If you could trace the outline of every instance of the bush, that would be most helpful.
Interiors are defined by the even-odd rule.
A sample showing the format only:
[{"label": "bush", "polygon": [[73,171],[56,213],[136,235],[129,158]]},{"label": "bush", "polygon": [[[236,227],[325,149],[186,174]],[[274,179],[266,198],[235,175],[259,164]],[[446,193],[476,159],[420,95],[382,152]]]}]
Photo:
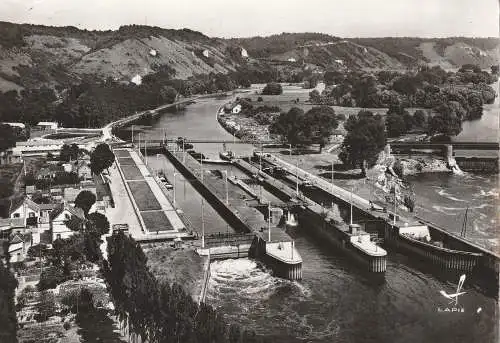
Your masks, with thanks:
[{"label": "bush", "polygon": [[283,91],[282,87],[279,83],[271,82],[272,83],[268,83],[264,88],[262,92],[263,95],[279,95],[283,93]]},{"label": "bush", "polygon": [[65,330],[69,330],[71,328],[71,324],[69,322],[65,322],[63,325],[63,327]]},{"label": "bush", "polygon": [[259,102],[263,102],[263,99],[260,95],[257,100]]},{"label": "bush", "polygon": [[39,323],[45,321],[56,313],[56,305],[54,295],[51,291],[45,291],[40,293],[37,305],[36,306],[37,314],[35,318]]},{"label": "bush", "polygon": [[70,276],[66,273],[64,271],[61,267],[56,267],[54,266],[43,270],[42,274],[41,274],[39,283],[37,284],[37,288],[41,291],[54,288],[58,285],[70,279]]},{"label": "bush", "polygon": [[346,118],[345,114],[341,113],[338,113],[340,114],[337,114],[337,119],[340,121],[345,121],[346,119]]}]

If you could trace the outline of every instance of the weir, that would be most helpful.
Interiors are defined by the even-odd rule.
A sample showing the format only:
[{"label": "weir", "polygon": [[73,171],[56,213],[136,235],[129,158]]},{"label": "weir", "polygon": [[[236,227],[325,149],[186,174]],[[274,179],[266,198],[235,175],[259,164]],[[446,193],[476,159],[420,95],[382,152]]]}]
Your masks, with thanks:
[{"label": "weir", "polygon": [[[206,174],[201,165],[190,155],[176,151],[177,145],[172,146],[164,145],[163,152],[175,167],[230,225],[241,234],[247,234],[248,236],[239,236],[237,244],[219,241],[219,246],[209,246],[218,243],[207,236],[207,241],[202,243],[202,247],[199,251],[200,255],[210,256],[211,259],[244,257],[248,256],[260,259],[266,263],[274,272],[278,276],[293,280],[302,279],[302,259],[290,236],[280,229],[271,227],[270,223],[263,220],[262,215],[258,210],[248,205],[244,199],[234,198],[229,201],[224,195],[226,187],[234,187],[231,191],[239,192],[239,187],[229,183],[225,185],[218,179]],[[236,236],[225,238],[234,240]]]}]

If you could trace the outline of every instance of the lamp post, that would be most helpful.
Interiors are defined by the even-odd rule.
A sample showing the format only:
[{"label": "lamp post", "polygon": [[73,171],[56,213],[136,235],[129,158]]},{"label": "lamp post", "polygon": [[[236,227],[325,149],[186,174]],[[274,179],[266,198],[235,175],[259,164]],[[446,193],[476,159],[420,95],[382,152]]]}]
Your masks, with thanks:
[{"label": "lamp post", "polygon": [[331,190],[333,194],[334,184],[334,161],[332,158],[331,169]]},{"label": "lamp post", "polygon": [[225,175],[225,193],[226,201],[226,205],[229,205],[228,192],[228,174],[227,170],[222,170],[222,174],[223,172]]},{"label": "lamp post", "polygon": [[134,126],[132,123],[132,130],[131,134],[132,146],[134,143]]},{"label": "lamp post", "polygon": [[173,203],[174,209],[176,206],[176,177],[178,174],[178,173],[174,171],[173,176]]},{"label": "lamp post", "polygon": [[296,165],[296,171],[295,169],[296,173],[296,195],[298,198],[299,194],[299,187],[298,170],[299,160],[297,156]]},{"label": "lamp post", "polygon": [[183,164],[185,164],[185,137],[182,141],[182,148],[183,160]]},{"label": "lamp post", "polygon": [[268,241],[271,242],[271,206],[270,208],[271,204],[272,203],[268,202]]},{"label": "lamp post", "polygon": [[352,198],[354,186],[351,187],[350,198],[350,225],[354,224],[353,223],[353,207]]},{"label": "lamp post", "polygon": [[261,142],[260,147],[261,147],[259,155],[259,171],[262,171],[262,160],[263,146]]},{"label": "lamp post", "polygon": [[203,155],[200,155],[200,165],[201,181],[203,184],[203,178],[204,180],[203,173]]},{"label": "lamp post", "polygon": [[159,158],[160,154],[156,154],[156,176],[158,177],[160,167],[159,169]]},{"label": "lamp post", "polygon": [[395,227],[396,223],[396,215],[397,207],[396,190],[396,182],[394,185],[394,205],[393,224]]},{"label": "lamp post", "polygon": [[205,246],[205,242],[204,235],[205,231],[204,222],[204,199],[202,196],[201,203],[201,211],[202,229],[202,247],[204,250]]}]

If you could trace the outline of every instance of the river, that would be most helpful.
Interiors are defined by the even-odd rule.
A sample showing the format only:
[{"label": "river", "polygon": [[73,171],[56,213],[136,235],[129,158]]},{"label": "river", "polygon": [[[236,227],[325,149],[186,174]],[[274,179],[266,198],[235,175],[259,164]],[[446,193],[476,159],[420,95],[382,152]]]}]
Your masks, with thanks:
[{"label": "river", "polygon": [[[208,302],[219,309],[230,320],[250,327],[262,334],[272,336],[274,342],[441,342],[445,343],[466,342],[496,342],[497,324],[497,302],[466,281],[464,288],[467,293],[459,299],[465,309],[465,313],[439,313],[437,307],[445,307],[448,301],[440,295],[439,290],[453,292],[457,283],[441,280],[428,272],[422,264],[390,250],[385,280],[373,280],[359,271],[357,266],[329,247],[324,247],[306,234],[307,224],[290,232],[303,258],[303,281],[291,282],[274,277],[262,266],[250,259],[227,260],[212,263],[210,280],[207,298]],[[454,223],[464,204],[457,205],[463,199],[470,201],[491,198],[499,191],[494,185],[498,178],[485,178],[485,184],[477,183],[479,177],[447,175],[441,176],[428,175],[414,178],[415,185],[425,185],[425,203],[443,206],[432,213],[445,224]],[[202,99],[180,112],[165,114],[149,128],[144,128],[143,132],[147,138],[161,139],[164,130],[169,137],[183,136],[195,138],[233,138],[216,123],[215,112],[226,100]],[[176,176],[176,201],[196,227],[201,227],[201,201],[199,195],[180,176]],[[231,230],[207,203],[204,208],[205,228],[208,233]],[[148,158],[153,168],[167,170],[169,180],[173,178],[173,167],[161,156]],[[215,158],[222,147],[216,144],[205,144],[194,147]],[[252,146],[237,145],[230,148],[237,153],[252,152]],[[452,207],[456,207],[455,216],[438,214]],[[490,213],[484,221],[495,220],[495,216]]]}]

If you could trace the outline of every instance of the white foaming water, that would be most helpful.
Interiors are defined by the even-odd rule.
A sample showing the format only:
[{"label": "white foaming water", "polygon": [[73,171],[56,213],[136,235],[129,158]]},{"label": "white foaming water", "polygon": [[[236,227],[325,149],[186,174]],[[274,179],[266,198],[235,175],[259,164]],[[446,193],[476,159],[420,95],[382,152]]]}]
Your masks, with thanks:
[{"label": "white foaming water", "polygon": [[499,193],[496,189],[492,189],[487,192],[485,192],[482,188],[479,193],[474,194],[475,197],[492,197],[497,198],[499,197]]},{"label": "white foaming water", "polygon": [[437,193],[441,196],[442,196],[450,200],[460,202],[467,202],[467,200],[459,199],[455,197],[454,197],[443,189],[440,189]]},{"label": "white foaming water", "polygon": [[216,261],[211,263],[211,275],[208,288],[208,292],[209,298],[216,299],[223,293],[228,293],[234,296],[236,292],[239,297],[250,298],[258,296],[260,299],[269,297],[279,285],[286,281],[272,276],[270,272],[259,266],[257,262],[249,259],[228,259],[230,260]]}]

